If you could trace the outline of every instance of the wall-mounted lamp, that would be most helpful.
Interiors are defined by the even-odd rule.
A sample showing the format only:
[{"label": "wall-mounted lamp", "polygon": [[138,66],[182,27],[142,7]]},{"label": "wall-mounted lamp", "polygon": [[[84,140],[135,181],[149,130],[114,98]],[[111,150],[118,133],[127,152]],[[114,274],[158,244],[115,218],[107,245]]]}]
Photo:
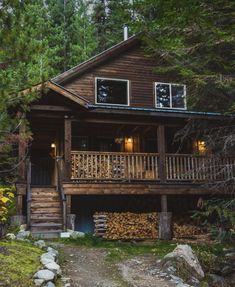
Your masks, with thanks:
[{"label": "wall-mounted lamp", "polygon": [[56,144],[55,143],[51,143],[51,148],[56,148]]},{"label": "wall-mounted lamp", "polygon": [[132,143],[133,141],[134,140],[130,137],[126,139],[128,140],[127,141],[128,143]]}]

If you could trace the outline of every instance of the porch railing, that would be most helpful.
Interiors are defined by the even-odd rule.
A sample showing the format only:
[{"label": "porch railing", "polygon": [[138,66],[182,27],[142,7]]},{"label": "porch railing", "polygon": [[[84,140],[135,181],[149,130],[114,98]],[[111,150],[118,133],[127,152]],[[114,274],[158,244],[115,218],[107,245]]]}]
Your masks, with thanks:
[{"label": "porch railing", "polygon": [[225,180],[231,178],[235,172],[235,158],[224,157],[202,156],[197,156],[186,154],[167,154],[165,160],[166,172],[166,176],[168,180],[177,181],[202,181]]},{"label": "porch railing", "polygon": [[[74,151],[73,151],[71,152],[71,180],[108,180],[113,181],[117,180],[136,181],[143,180],[147,181],[156,180],[160,180],[159,174],[159,154],[153,153],[129,153],[107,152]],[[166,154],[163,168],[166,181],[189,181],[193,182],[213,180],[224,180],[235,176],[235,158],[230,157],[223,158],[219,158],[211,156],[199,156],[187,154]]]},{"label": "porch railing", "polygon": [[74,180],[79,179],[90,180],[94,179],[99,180],[159,180],[158,170],[159,162],[159,158],[158,154],[154,154],[150,153],[147,154],[143,153],[125,153],[103,152],[82,152],[72,151],[72,164],[71,166],[72,170],[71,175],[72,173],[71,179]]}]

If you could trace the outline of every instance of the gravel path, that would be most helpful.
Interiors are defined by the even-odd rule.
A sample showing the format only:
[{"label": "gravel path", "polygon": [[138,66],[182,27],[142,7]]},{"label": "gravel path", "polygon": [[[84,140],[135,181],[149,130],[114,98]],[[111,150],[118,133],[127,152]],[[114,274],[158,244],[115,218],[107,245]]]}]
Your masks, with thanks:
[{"label": "gravel path", "polygon": [[65,262],[63,267],[63,276],[71,278],[71,287],[172,287],[176,286],[172,282],[168,282],[156,275],[153,267],[156,259],[153,255],[137,256],[116,264],[117,265],[109,263],[105,260],[108,253],[105,249],[97,248],[69,246],[64,246],[63,249],[65,257]]}]

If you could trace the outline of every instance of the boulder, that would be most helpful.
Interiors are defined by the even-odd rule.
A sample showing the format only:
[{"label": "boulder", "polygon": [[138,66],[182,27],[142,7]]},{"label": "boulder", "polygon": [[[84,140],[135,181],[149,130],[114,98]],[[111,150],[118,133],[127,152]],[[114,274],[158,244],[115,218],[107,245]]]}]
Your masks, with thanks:
[{"label": "boulder", "polygon": [[40,286],[46,281],[43,279],[36,279],[34,280],[35,286]]},{"label": "boulder", "polygon": [[51,247],[48,247],[47,250],[47,252],[52,254],[53,256],[57,257],[59,253],[58,252],[58,251]]},{"label": "boulder", "polygon": [[73,231],[70,236],[71,238],[76,239],[85,237],[85,233],[77,231]]},{"label": "boulder", "polygon": [[41,279],[45,281],[45,282],[52,281],[55,279],[55,274],[51,271],[47,269],[42,269],[44,270],[40,270],[36,273],[35,273],[33,277],[36,279]]},{"label": "boulder", "polygon": [[29,238],[31,234],[30,231],[21,230],[17,233],[16,238],[18,240],[25,240]]},{"label": "boulder", "polygon": [[40,262],[44,265],[49,264],[47,263],[55,262],[56,256],[54,254],[47,252],[48,253],[43,253],[40,258]]},{"label": "boulder", "polygon": [[55,262],[51,262],[49,263],[44,265],[44,267],[58,275],[61,275],[61,269],[59,265]]},{"label": "boulder", "polygon": [[44,240],[37,240],[39,241],[35,241],[34,244],[36,246],[42,249],[46,247],[46,244]]},{"label": "boulder", "polygon": [[7,233],[6,236],[7,239],[11,240],[15,240],[16,238],[15,234],[11,233]]},{"label": "boulder", "polygon": [[209,274],[208,276],[209,282],[209,286],[212,287],[230,287],[230,285],[226,282],[224,278],[218,275],[214,274]]},{"label": "boulder", "polygon": [[191,284],[195,283],[193,282],[198,282],[198,280],[202,280],[204,277],[204,273],[198,259],[189,245],[178,245],[173,251],[165,256],[161,261],[160,265],[162,270],[167,272],[168,269],[169,271],[169,267],[174,267],[176,270],[175,275],[178,276],[183,279],[186,283]]},{"label": "boulder", "polygon": [[49,281],[45,286],[46,287],[55,287],[55,284],[53,282]]},{"label": "boulder", "polygon": [[26,231],[27,225],[25,224],[21,224],[20,227],[20,231]]}]

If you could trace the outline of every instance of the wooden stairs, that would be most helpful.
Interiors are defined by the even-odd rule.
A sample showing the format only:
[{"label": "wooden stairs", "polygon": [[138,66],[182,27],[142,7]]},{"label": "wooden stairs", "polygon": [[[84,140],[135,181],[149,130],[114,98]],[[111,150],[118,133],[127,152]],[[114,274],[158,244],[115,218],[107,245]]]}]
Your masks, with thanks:
[{"label": "wooden stairs", "polygon": [[60,197],[58,192],[55,187],[31,187],[31,196],[30,219],[30,229],[33,237],[40,238],[55,238],[59,237],[59,233],[63,231],[62,215],[62,211]]}]

